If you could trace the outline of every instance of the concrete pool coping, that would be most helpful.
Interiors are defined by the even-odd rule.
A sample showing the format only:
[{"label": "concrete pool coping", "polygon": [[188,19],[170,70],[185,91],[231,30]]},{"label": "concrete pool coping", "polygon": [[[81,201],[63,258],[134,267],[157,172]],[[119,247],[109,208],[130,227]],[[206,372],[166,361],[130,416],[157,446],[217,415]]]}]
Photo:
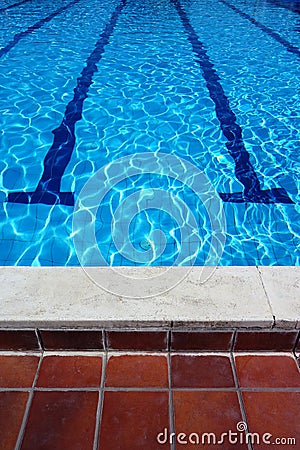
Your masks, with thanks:
[{"label": "concrete pool coping", "polygon": [[[1,305],[0,328],[52,327],[56,328],[97,327],[113,328],[118,327],[171,327],[176,328],[188,327],[195,328],[241,328],[300,329],[300,267],[290,266],[257,267],[251,266],[217,267],[212,276],[202,285],[199,281],[202,267],[193,267],[188,277],[171,290],[153,297],[136,299],[113,295],[103,290],[92,281],[81,267],[0,267],[1,292],[0,297]],[[112,267],[95,268],[105,280],[109,279],[113,283],[114,271],[121,275],[131,273],[143,277],[156,275],[164,271],[163,267]],[[173,280],[179,279],[183,269],[179,267],[172,267]]]}]

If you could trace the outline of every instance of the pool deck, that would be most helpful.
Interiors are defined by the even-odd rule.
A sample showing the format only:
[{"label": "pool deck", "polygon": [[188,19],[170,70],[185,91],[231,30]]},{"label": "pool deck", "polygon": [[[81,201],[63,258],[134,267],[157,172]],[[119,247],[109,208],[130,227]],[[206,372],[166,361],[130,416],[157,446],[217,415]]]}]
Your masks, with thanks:
[{"label": "pool deck", "polygon": [[[165,353],[83,352],[44,352],[26,353],[15,352],[8,354],[0,354],[0,431],[1,449],[102,450],[181,449],[181,444],[188,444],[187,438],[193,434],[207,439],[197,446],[189,445],[184,448],[218,448],[208,436],[225,437],[219,448],[244,450],[251,449],[265,449],[267,445],[282,443],[274,448],[299,448],[300,437],[299,418],[300,390],[300,373],[295,356],[290,353],[255,354],[225,353],[192,354],[188,353]],[[245,446],[246,436],[250,437],[249,444]],[[232,433],[230,441],[228,434],[230,429]]]},{"label": "pool deck", "polygon": [[[177,328],[225,329],[229,328],[300,329],[300,267],[277,267],[218,267],[213,275],[203,284],[199,283],[201,267],[193,267],[188,277],[173,289],[150,298],[125,298],[108,293],[92,281],[81,267],[0,267],[1,304],[0,328],[75,328],[79,327],[90,328]],[[118,267],[120,268],[96,268],[99,276],[114,283],[115,271],[122,275],[130,273],[144,277],[155,276],[166,269],[162,267],[132,268]],[[171,267],[175,283],[182,273],[182,267]],[[127,278],[123,283],[130,283]]]}]

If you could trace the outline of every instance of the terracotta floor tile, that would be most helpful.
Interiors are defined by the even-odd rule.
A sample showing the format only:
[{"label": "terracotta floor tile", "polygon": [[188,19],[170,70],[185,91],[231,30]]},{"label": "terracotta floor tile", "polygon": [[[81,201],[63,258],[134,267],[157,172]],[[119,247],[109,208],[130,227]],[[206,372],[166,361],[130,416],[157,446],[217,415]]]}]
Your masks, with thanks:
[{"label": "terracotta floor tile", "polygon": [[111,356],[108,361],[106,372],[106,387],[168,387],[168,373],[167,356],[131,355],[123,355],[121,356]]},{"label": "terracotta floor tile", "polygon": [[[243,396],[250,433],[259,433],[261,441],[259,445],[255,442],[254,449],[269,449],[273,446],[277,449],[284,449],[291,448],[295,449],[300,448],[300,429],[299,425],[300,421],[300,392],[244,392]],[[276,438],[296,438],[296,445],[277,445],[274,443]],[[262,443],[262,435],[269,432],[273,436],[269,438],[271,443],[270,445]]]},{"label": "terracotta floor tile", "polygon": [[102,358],[98,356],[47,356],[43,359],[37,383],[37,387],[96,387],[100,386],[101,380]]},{"label": "terracotta floor tile", "polygon": [[[177,438],[179,433],[184,433],[188,436],[182,436],[180,440],[186,440],[187,444],[177,444],[177,448],[194,449],[199,447],[206,449],[219,448],[223,450],[232,449],[236,448],[240,450],[248,448],[240,442],[240,434],[238,433],[238,444],[234,445],[230,442],[227,436],[222,439],[222,433],[226,433],[231,429],[233,433],[237,433],[237,425],[242,419],[237,395],[235,392],[189,391],[175,391],[173,394],[174,401],[175,421],[175,430]],[[213,445],[213,441],[208,442],[208,437],[203,436],[203,433],[214,433],[218,444]],[[199,445],[197,445],[197,436],[191,436],[191,433],[196,433],[199,437]]]},{"label": "terracotta floor tile", "polygon": [[27,392],[0,392],[0,446],[1,450],[14,450],[23,418],[27,402],[29,395]]},{"label": "terracotta floor tile", "polygon": [[169,394],[166,392],[151,392],[106,392],[104,398],[104,403],[100,439],[99,450],[158,450],[159,448],[170,449],[170,445],[159,445],[157,441],[157,436],[164,428],[169,426],[169,412],[168,408]]},{"label": "terracotta floor tile", "polygon": [[35,392],[21,449],[26,450],[92,450],[94,437],[96,415],[98,400],[98,392],[55,392]]},{"label": "terracotta floor tile", "polygon": [[285,356],[254,356],[248,355],[246,356],[237,356],[235,360],[236,364],[239,381],[241,387],[272,387],[276,388],[285,387],[300,387],[300,374],[295,360],[293,357]]},{"label": "terracotta floor tile", "polygon": [[202,356],[174,355],[171,360],[172,380],[172,387],[176,388],[193,387],[203,388],[226,387],[235,387],[231,366],[230,359],[225,356],[206,355]]},{"label": "terracotta floor tile", "polygon": [[33,356],[0,356],[0,387],[5,388],[26,388],[31,387],[35,376],[38,365],[39,357]]}]

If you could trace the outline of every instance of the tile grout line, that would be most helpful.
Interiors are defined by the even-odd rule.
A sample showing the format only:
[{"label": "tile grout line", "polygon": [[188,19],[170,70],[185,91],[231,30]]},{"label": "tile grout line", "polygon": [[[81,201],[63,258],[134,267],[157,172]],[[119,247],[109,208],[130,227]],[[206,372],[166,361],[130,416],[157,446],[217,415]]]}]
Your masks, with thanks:
[{"label": "tile grout line", "polygon": [[[292,352],[294,355],[296,360],[296,364],[298,359],[297,353],[297,349],[298,345],[300,346],[300,331],[298,331],[298,336],[296,338],[295,344],[293,349]],[[300,355],[300,350],[299,353]]]},{"label": "tile grout line", "polygon": [[[240,389],[239,381],[237,372],[233,353],[231,351],[230,356],[230,358],[233,374],[235,384],[237,391],[238,398],[242,419],[246,426],[245,433],[249,433],[249,426],[248,422],[244,403],[241,390]],[[253,450],[253,447],[251,443],[248,443],[248,450]]]},{"label": "tile grout line", "polygon": [[[94,440],[93,450],[97,450],[99,446],[101,427],[104,399],[105,392],[104,390],[106,374],[106,369],[107,365],[108,355],[107,350],[103,357],[102,368],[102,372],[101,383],[99,391],[99,396],[97,408],[96,419],[95,429]],[[106,343],[102,342],[106,347]]]},{"label": "tile grout line", "polygon": [[3,388],[4,387],[0,388],[0,392],[30,392],[31,390],[31,388]]},{"label": "tile grout line", "polygon": [[236,343],[237,329],[235,329],[232,334],[230,346],[230,353],[232,353]]},{"label": "tile grout line", "polygon": [[[50,388],[35,388],[35,392],[67,392],[71,391],[78,392],[82,391],[97,392],[98,390],[108,392],[116,392],[120,391],[125,392],[145,392],[143,391],[152,392],[168,392],[170,387],[102,387],[78,387],[80,388],[72,387],[52,387]],[[183,387],[181,388],[173,388],[172,391],[208,391],[217,392],[222,391],[235,392],[237,388],[197,388]],[[19,389],[9,388],[3,388],[2,391],[16,391]],[[26,391],[26,388],[18,390]]]},{"label": "tile grout line", "polygon": [[105,329],[103,329],[102,332],[103,348],[105,352],[108,352],[108,338],[107,333]]},{"label": "tile grout line", "polygon": [[[35,392],[98,392],[96,391],[115,392],[169,392],[169,388],[153,387],[148,388],[146,387],[110,387],[104,388],[100,387],[79,387],[81,388],[72,387],[66,388],[53,387],[51,388],[34,388]],[[300,387],[269,387],[265,388],[257,387],[255,388],[240,388],[240,392],[300,392]],[[197,391],[202,392],[236,392],[239,390],[234,387],[230,388],[222,387],[215,388],[203,387],[199,388],[185,387],[179,388],[172,388],[172,392],[177,392],[184,391],[193,392]],[[0,392],[29,392],[32,390],[29,388],[0,388]]]},{"label": "tile grout line", "polygon": [[34,394],[34,390],[36,385],[40,370],[43,359],[43,353],[42,353],[38,364],[34,379],[30,390],[28,399],[23,417],[22,423],[20,429],[15,447],[15,450],[20,450],[24,436],[25,432],[25,428],[26,428],[33,399]]},{"label": "tile grout line", "polygon": [[35,328],[35,334],[37,338],[39,347],[42,352],[44,351],[44,348],[41,334],[39,329],[37,328]]},{"label": "tile grout line", "polygon": [[[169,350],[167,357],[168,366],[169,390],[169,418],[170,434],[175,432],[175,419],[174,404],[173,400],[172,379],[172,373],[171,354]],[[173,441],[172,439],[171,446],[171,450],[176,450],[176,439]]]},{"label": "tile grout line", "polygon": [[300,385],[299,387],[291,388],[280,387],[258,388],[260,387],[254,388],[240,388],[240,391],[243,392],[299,392],[300,394]]},{"label": "tile grout line", "polygon": [[167,332],[167,352],[169,353],[171,352],[172,344],[172,331],[170,328]]}]

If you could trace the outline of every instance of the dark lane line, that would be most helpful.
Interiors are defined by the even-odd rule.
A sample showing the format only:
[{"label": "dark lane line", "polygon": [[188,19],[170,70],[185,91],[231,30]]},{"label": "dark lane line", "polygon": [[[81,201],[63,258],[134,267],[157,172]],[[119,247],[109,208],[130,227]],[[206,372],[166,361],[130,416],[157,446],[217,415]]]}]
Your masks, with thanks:
[{"label": "dark lane line", "polygon": [[286,1],[278,0],[269,0],[267,1],[271,4],[277,5],[275,6],[280,7],[291,11],[297,14],[300,14],[300,1],[297,2],[292,0],[287,2]]},{"label": "dark lane line", "polygon": [[[292,12],[298,15],[300,15],[300,1],[296,2],[298,1],[293,2],[292,0],[287,2],[283,0],[268,0],[268,3],[270,3],[270,5],[275,5],[276,7],[283,8]],[[299,33],[300,32],[300,28],[299,19],[298,17],[298,23],[295,28],[295,31]]]},{"label": "dark lane line", "polygon": [[190,22],[188,17],[179,0],[170,0],[176,9],[192,47],[193,51],[196,56],[196,60],[199,64],[211,98],[215,105],[215,109],[223,134],[227,138],[226,146],[235,164],[235,173],[236,177],[244,187],[244,192],[240,193],[218,193],[224,201],[237,202],[276,203],[293,203],[283,188],[275,188],[268,190],[262,190],[257,176],[253,167],[250,161],[250,156],[245,147],[242,136],[242,130],[236,121],[236,117],[230,106],[229,101],[223,89],[218,75],[205,49],[203,44],[199,39],[197,34]]},{"label": "dark lane line", "polygon": [[52,19],[71,7],[72,6],[79,2],[81,0],[73,0],[73,1],[55,11],[45,18],[41,19],[33,25],[27,28],[27,30],[17,33],[11,41],[4,47],[0,49],[0,58],[4,55],[8,53],[20,40],[31,34],[35,31],[39,29],[45,24],[51,21]]},{"label": "dark lane line", "polygon": [[299,57],[300,57],[300,49],[292,44],[272,29],[264,25],[249,15],[230,3],[226,0],[218,0],[222,3],[244,18],[250,22],[258,28],[270,36],[285,47],[287,51],[294,54]]},{"label": "dark lane line", "polygon": [[70,160],[75,146],[75,125],[82,117],[83,102],[87,97],[89,88],[93,81],[93,75],[98,70],[96,64],[100,61],[111,36],[117,23],[118,18],[126,4],[126,0],[121,0],[121,2],[116,8],[100,36],[93,51],[86,60],[86,64],[77,80],[73,98],[68,104],[65,111],[64,117],[59,127],[53,130],[54,138],[53,143],[44,160],[44,170],[35,192],[15,192],[8,194],[8,201],[19,203],[42,203],[52,205],[57,203],[74,206],[74,192],[60,192],[61,179]]},{"label": "dark lane line", "polygon": [[3,8],[0,8],[0,13],[13,8],[28,2],[32,0],[23,0],[19,2],[8,6]]}]

